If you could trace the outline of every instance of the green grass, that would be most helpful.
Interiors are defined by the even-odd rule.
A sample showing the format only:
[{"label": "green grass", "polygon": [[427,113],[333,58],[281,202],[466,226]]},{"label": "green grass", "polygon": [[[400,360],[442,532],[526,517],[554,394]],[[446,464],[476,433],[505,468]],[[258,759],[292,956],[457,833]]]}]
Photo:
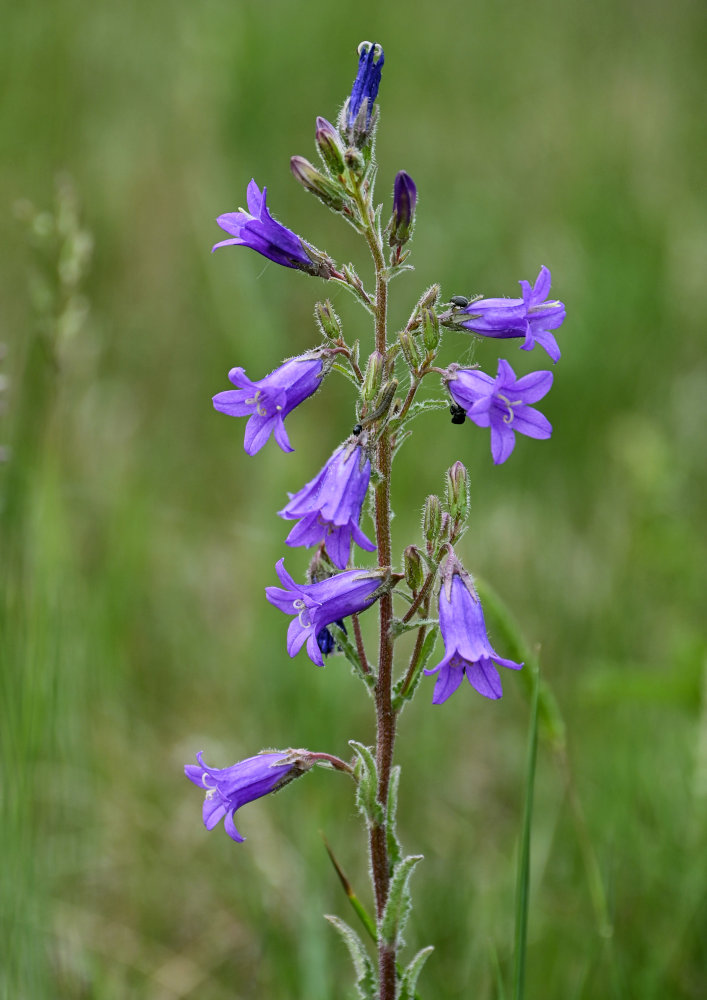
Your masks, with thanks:
[{"label": "green grass", "polygon": [[[322,829],[366,906],[366,858],[347,780],[321,772],[242,812],[242,846],[201,827],[199,796],[182,777],[182,765],[203,748],[208,762],[226,764],[266,746],[305,746],[344,755],[348,739],[372,740],[369,702],[339,658],[321,670],[284,654],[284,620],[263,600],[287,529],[274,513],[315,471],[352,424],[352,389],[339,379],[289,418],[293,456],[269,446],[253,460],[242,452],[242,424],[211,411],[210,399],[237,363],[256,376],[315,342],[312,308],[325,286],[237,249],[210,256],[217,213],[237,208],[251,175],[267,185],[274,214],[317,245],[371,273],[353,235],[290,179],[288,156],[313,156],[314,116],[333,118],[353,79],[356,43],[364,37],[384,43],[379,191],[388,200],[395,171],[408,169],[420,190],[413,273],[392,284],[394,323],[433,280],[447,293],[507,294],[546,263],[568,311],[555,385],[543,408],[556,429],[549,444],[520,439],[510,463],[493,469],[486,434],[432,415],[401,452],[394,483],[396,552],[415,537],[421,504],[457,457],[471,470],[473,514],[461,557],[502,595],[540,659],[566,721],[573,788],[553,748],[541,739],[537,760],[525,996],[697,1000],[707,978],[702,941],[707,899],[704,460],[707,374],[704,358],[704,16],[701,4],[456,4],[444,0],[419,17],[401,4],[361,3],[353,12],[302,2],[108,5],[67,0],[58,6],[8,6],[0,44],[0,203],[3,372],[9,379],[0,440],[14,449],[3,470],[0,738],[2,761],[0,995],[16,1000],[347,997],[352,979],[343,948],[320,914],[349,910],[318,833]],[[507,673],[503,701],[492,704],[463,689],[442,708],[431,707],[431,680],[401,719],[401,830],[407,852],[426,854],[413,886],[418,907],[406,933],[411,949],[436,945],[418,986],[422,998],[491,1000],[512,977],[515,864],[522,819],[529,703],[521,678]],[[51,211],[60,171],[70,174],[95,251],[86,276],[55,300],[56,252],[35,246],[13,206],[23,199]],[[602,937],[586,873],[586,843],[595,855],[614,932]],[[84,297],[90,312],[72,337],[46,320]],[[340,295],[335,301],[350,339],[370,336],[362,313]],[[288,550],[288,568],[301,574],[306,554]],[[493,343],[475,352],[482,365],[496,364]],[[582,805],[586,842],[578,836],[574,792]],[[449,361],[468,347],[450,338]]]}]

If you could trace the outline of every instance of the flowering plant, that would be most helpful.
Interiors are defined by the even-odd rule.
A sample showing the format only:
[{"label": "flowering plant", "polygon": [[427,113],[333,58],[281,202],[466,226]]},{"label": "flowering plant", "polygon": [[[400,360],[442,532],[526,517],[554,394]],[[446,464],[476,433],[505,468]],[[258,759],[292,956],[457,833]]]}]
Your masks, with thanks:
[{"label": "flowering plant", "polygon": [[[366,825],[375,914],[371,920],[357,900],[357,912],[375,943],[375,964],[356,932],[337,917],[329,917],[351,950],[362,1000],[413,1000],[420,971],[432,948],[423,948],[404,967],[399,958],[411,905],[409,879],[421,856],[403,854],[395,825],[399,769],[393,765],[398,716],[429,674],[437,676],[430,693],[433,704],[442,705],[466,678],[474,690],[490,700],[502,698],[498,666],[520,670],[524,664],[498,654],[490,641],[478,592],[457,551],[469,514],[468,474],[459,460],[447,472],[444,496],[430,495],[425,501],[421,538],[405,547],[401,568],[394,565],[391,534],[391,468],[398,445],[410,434],[409,421],[417,414],[449,406],[453,423],[469,422],[490,431],[493,463],[507,462],[515,446],[515,431],[534,439],[549,439],[553,428],[533,405],[549,392],[554,377],[550,371],[531,371],[518,377],[506,359],[499,359],[496,377],[455,362],[442,369],[435,363],[446,333],[498,339],[521,338],[523,351],[540,344],[555,362],[561,357],[554,335],[566,316],[563,303],[549,300],[550,271],[543,267],[534,286],[523,280],[521,299],[445,297],[437,283],[422,293],[404,327],[391,337],[388,327],[388,287],[393,277],[409,269],[409,246],[416,224],[417,187],[408,173],[399,170],[394,180],[392,212],[386,226],[374,199],[377,99],[385,57],[381,45],[362,42],[356,79],[335,126],[321,116],[316,119],[315,138],[323,169],[296,155],[290,163],[295,180],[360,232],[373,256],[375,288],[367,287],[351,265],[342,266],[274,219],[266,208],[266,192],[250,181],[246,210],[220,216],[217,223],[232,236],[215,246],[245,245],[286,268],[300,270],[350,292],[374,319],[372,350],[365,365],[359,364],[358,342],[349,344],[329,298],[316,304],[315,317],[322,342],[254,382],[237,366],[228,375],[236,389],[220,392],[212,399],[215,408],[231,416],[248,417],[243,447],[253,457],[272,436],[284,452],[293,451],[283,424],[287,414],[314,394],[334,370],[355,384],[358,396],[351,435],[279,512],[282,518],[296,521],[284,543],[316,549],[305,582],[296,582],[279,560],[275,570],[282,586],[267,586],[266,601],[291,618],[283,644],[292,658],[305,646],[310,661],[322,667],[325,657],[341,651],[375,701],[376,742],[373,748],[351,740],[352,760],[301,750],[266,751],[226,768],[186,765],[186,777],[205,790],[204,823],[211,830],[222,820],[231,839],[242,840],[232,817],[243,804],[278,790],[318,763],[351,776],[356,786],[356,804]],[[358,619],[376,606],[379,628],[376,658],[366,647]],[[444,399],[415,400],[422,381],[431,377],[443,388]],[[400,669],[396,641],[409,630],[416,634],[411,655]],[[365,552],[376,552],[375,567],[352,566],[352,543]],[[374,523],[375,543],[360,526],[368,497]],[[440,635],[445,655],[435,666],[428,667]],[[394,597],[405,609],[394,615]]]}]

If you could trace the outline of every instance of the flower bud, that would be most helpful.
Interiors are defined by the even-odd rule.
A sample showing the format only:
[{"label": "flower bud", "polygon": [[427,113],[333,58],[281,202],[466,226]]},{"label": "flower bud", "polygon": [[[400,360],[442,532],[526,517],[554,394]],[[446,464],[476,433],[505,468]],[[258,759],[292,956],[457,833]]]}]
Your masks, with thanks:
[{"label": "flower bud", "polygon": [[329,207],[336,211],[342,211],[345,201],[343,194],[337,185],[326,177],[311,164],[306,158],[299,156],[293,156],[290,162],[291,170],[295,178],[305,189],[314,194]]},{"label": "flower bud", "polygon": [[424,307],[421,314],[423,337],[423,341],[425,346],[429,352],[433,352],[437,349],[440,339],[440,330],[438,317],[434,309],[429,307]]},{"label": "flower bud", "polygon": [[365,162],[361,153],[354,147],[350,147],[346,149],[344,156],[346,167],[357,177],[362,177],[365,170]]},{"label": "flower bud", "polygon": [[340,338],[342,331],[340,319],[335,312],[329,298],[323,302],[320,301],[316,303],[314,312],[316,321],[323,335],[328,338],[335,341]]},{"label": "flower bud", "polygon": [[415,545],[410,545],[404,551],[404,570],[406,583],[413,593],[417,593],[421,588],[424,578],[424,567],[419,549]]},{"label": "flower bud", "polygon": [[414,338],[407,331],[403,331],[399,335],[398,339],[404,356],[410,368],[414,371],[418,371],[422,362],[422,358],[420,354]]},{"label": "flower bud", "polygon": [[433,543],[436,541],[440,531],[442,522],[442,509],[440,499],[435,495],[429,495],[426,500],[424,509],[423,522],[423,534],[428,542]]},{"label": "flower bud", "polygon": [[344,159],[344,149],[338,132],[330,122],[322,117],[317,117],[316,124],[315,140],[320,154],[325,165],[336,177],[342,174],[345,166]]},{"label": "flower bud", "polygon": [[362,388],[362,396],[365,401],[370,402],[377,396],[382,382],[384,359],[382,354],[376,351],[370,355],[364,376],[364,380]]},{"label": "flower bud", "polygon": [[468,473],[462,462],[458,461],[447,470],[446,499],[449,512],[456,521],[462,521],[467,518],[470,506],[468,480]]},{"label": "flower bud", "polygon": [[393,211],[390,224],[389,245],[402,247],[409,239],[412,233],[417,196],[416,186],[410,176],[404,171],[400,171],[396,176],[394,186],[394,196]]}]

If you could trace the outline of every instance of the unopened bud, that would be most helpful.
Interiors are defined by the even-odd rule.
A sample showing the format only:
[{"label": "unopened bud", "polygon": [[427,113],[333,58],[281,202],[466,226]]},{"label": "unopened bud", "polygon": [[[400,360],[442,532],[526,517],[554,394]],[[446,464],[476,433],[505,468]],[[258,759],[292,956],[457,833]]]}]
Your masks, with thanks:
[{"label": "unopened bud", "polygon": [[291,170],[295,178],[305,189],[314,194],[329,207],[336,211],[341,211],[345,203],[344,197],[338,186],[314,167],[306,158],[299,156],[293,156],[290,162]]},{"label": "unopened bud", "polygon": [[342,330],[340,320],[334,310],[330,300],[326,299],[324,302],[318,301],[315,306],[315,319],[324,336],[332,340],[339,340]]},{"label": "unopened bud", "polygon": [[418,302],[416,310],[421,311],[427,308],[433,308],[437,303],[441,290],[439,284],[434,284],[427,289]]},{"label": "unopened bud", "polygon": [[362,388],[362,396],[365,401],[370,402],[375,399],[378,394],[382,381],[384,358],[381,353],[376,351],[370,355],[364,376],[364,380]]},{"label": "unopened bud", "polygon": [[365,169],[365,162],[363,157],[359,150],[354,147],[350,147],[346,149],[344,156],[346,167],[356,176],[361,177]]},{"label": "unopened bud", "polygon": [[429,495],[426,500],[424,509],[423,522],[423,532],[425,537],[428,542],[432,543],[436,542],[440,531],[442,520],[442,509],[440,499],[435,495]]},{"label": "unopened bud", "polygon": [[458,461],[447,470],[446,499],[449,512],[456,521],[462,521],[467,518],[470,506],[468,480],[468,473],[462,462]]},{"label": "unopened bud", "polygon": [[330,122],[322,117],[317,117],[316,124],[315,140],[322,159],[328,169],[336,176],[340,175],[343,171],[345,166],[344,159],[344,149],[338,132]]},{"label": "unopened bud", "polygon": [[429,352],[434,352],[439,345],[440,335],[439,321],[436,313],[434,309],[429,307],[424,307],[421,314],[423,337],[423,341],[425,346]]},{"label": "unopened bud", "polygon": [[403,246],[409,239],[412,233],[417,196],[416,185],[410,176],[404,171],[400,171],[396,176],[394,186],[394,196],[393,211],[390,225],[389,242],[390,246]]},{"label": "unopened bud", "polygon": [[446,511],[442,513],[440,529],[438,536],[438,541],[441,542],[449,541],[452,536],[452,521],[449,514]]},{"label": "unopened bud", "polygon": [[404,570],[406,583],[413,593],[417,593],[421,588],[424,578],[424,567],[419,549],[415,545],[410,545],[404,551]]},{"label": "unopened bud", "polygon": [[398,386],[398,379],[392,379],[384,384],[371,412],[368,417],[369,420],[378,420],[385,416],[388,412],[393,402]]},{"label": "unopened bud", "polygon": [[404,356],[410,368],[414,371],[418,371],[422,361],[418,348],[413,337],[407,331],[403,331],[399,335],[398,339]]}]

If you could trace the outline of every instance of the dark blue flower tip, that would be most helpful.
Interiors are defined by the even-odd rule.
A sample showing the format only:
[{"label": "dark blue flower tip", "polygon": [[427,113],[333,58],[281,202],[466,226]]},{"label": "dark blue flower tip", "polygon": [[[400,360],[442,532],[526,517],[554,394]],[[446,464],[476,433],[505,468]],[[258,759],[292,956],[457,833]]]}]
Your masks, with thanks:
[{"label": "dark blue flower tip", "polygon": [[394,184],[394,197],[389,242],[391,246],[403,246],[410,237],[414,220],[417,197],[417,190],[413,179],[404,171],[400,171],[396,176]]},{"label": "dark blue flower tip", "polygon": [[[323,656],[329,656],[336,648],[340,649],[330,631],[329,628],[324,628],[317,634],[317,643]],[[340,619],[334,623],[346,634],[347,632],[344,621]]]},{"label": "dark blue flower tip", "polygon": [[353,128],[364,101],[366,101],[365,120],[364,124],[366,128],[370,125],[373,106],[377,96],[380,84],[382,68],[384,63],[384,51],[378,43],[372,43],[365,41],[358,46],[359,58],[358,71],[353,85],[347,108],[347,124],[349,128]]}]

